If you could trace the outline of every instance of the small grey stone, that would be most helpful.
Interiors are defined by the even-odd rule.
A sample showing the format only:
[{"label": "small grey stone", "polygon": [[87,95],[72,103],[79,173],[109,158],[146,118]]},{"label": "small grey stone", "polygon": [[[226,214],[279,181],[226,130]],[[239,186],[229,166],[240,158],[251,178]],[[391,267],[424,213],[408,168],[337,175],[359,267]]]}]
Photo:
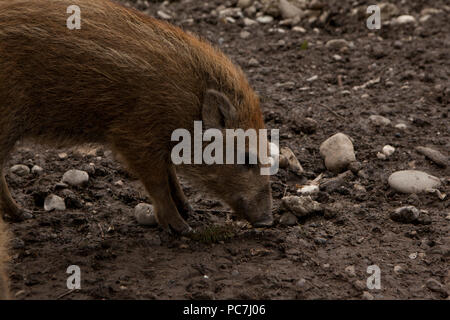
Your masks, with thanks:
[{"label": "small grey stone", "polygon": [[336,191],[340,188],[347,184],[353,177],[353,173],[349,170],[342,173],[335,177],[328,179],[323,180],[323,181],[320,185],[320,190],[324,191],[328,193],[332,193]]},{"label": "small grey stone", "polygon": [[353,283],[353,285],[357,290],[362,291],[367,288],[366,284],[362,281],[360,280],[355,280]]},{"label": "small grey stone", "polygon": [[412,24],[416,23],[416,19],[413,16],[409,15],[401,15],[392,21],[393,24],[396,25],[400,25],[407,24],[411,23]]},{"label": "small grey stone", "polygon": [[319,212],[323,211],[323,210],[320,204],[312,199],[310,196],[301,196],[303,197],[295,196],[287,196],[282,199],[282,209],[288,212],[292,212],[295,216],[300,217],[307,216],[315,212]]},{"label": "small grey stone", "polygon": [[254,67],[259,65],[259,61],[256,59],[255,58],[251,58],[248,62],[248,65]]},{"label": "small grey stone", "polygon": [[38,175],[42,174],[44,170],[42,167],[35,165],[34,165],[31,170],[32,173]]},{"label": "small grey stone", "polygon": [[271,16],[261,16],[256,19],[259,23],[264,24],[268,24],[272,22],[273,22],[274,18]]},{"label": "small grey stone", "polygon": [[385,117],[378,115],[371,115],[369,118],[370,121],[376,126],[386,126],[390,124],[391,124],[391,120]]},{"label": "small grey stone", "polygon": [[60,160],[64,160],[68,158],[68,154],[64,152],[61,153],[60,154],[59,152],[58,157]]},{"label": "small grey stone", "polygon": [[347,266],[345,269],[345,271],[349,276],[353,277],[356,277],[356,273],[355,268],[353,265],[349,265],[351,266]]},{"label": "small grey stone", "polygon": [[137,221],[140,225],[155,226],[157,225],[156,217],[155,217],[152,205],[145,203],[140,203],[135,207],[134,212]]},{"label": "small grey stone", "polygon": [[328,48],[333,49],[340,49],[344,47],[349,47],[349,42],[344,39],[334,39],[327,41],[328,42],[324,45]]},{"label": "small grey stone", "polygon": [[402,266],[398,265],[397,265],[395,266],[394,267],[394,271],[396,274],[400,274],[404,272],[404,270]]},{"label": "small grey stone", "polygon": [[[280,156],[281,156],[287,159],[289,169],[293,172],[298,175],[301,175],[304,171],[304,170],[300,163],[291,149],[287,147],[282,147],[280,150]],[[284,166],[284,162],[282,165]]]},{"label": "small grey stone", "polygon": [[170,20],[172,18],[171,15],[168,14],[161,10],[158,10],[157,13],[158,17],[164,20]]},{"label": "small grey stone", "polygon": [[56,195],[52,194],[48,195],[50,196],[47,196],[44,202],[44,209],[45,211],[58,210],[62,210],[60,211],[66,210],[66,207],[64,199]]},{"label": "small grey stone", "polygon": [[287,212],[283,214],[280,219],[280,224],[286,226],[292,226],[296,224],[297,223],[297,219],[296,216],[289,212]]},{"label": "small grey stone", "polygon": [[448,166],[448,159],[440,152],[431,148],[419,146],[420,147],[416,147],[416,150],[431,160],[438,165],[444,168]]},{"label": "small grey stone", "polygon": [[320,154],[324,159],[325,165],[327,169],[333,172],[339,172],[343,171],[348,167],[351,162],[356,161],[353,144],[349,138],[349,137],[342,133],[337,133],[322,143],[320,147]]},{"label": "small grey stone", "polygon": [[404,170],[395,172],[388,178],[388,182],[391,187],[395,190],[402,193],[417,193],[424,192],[431,189],[435,189],[439,187],[441,183],[440,179],[434,176],[428,174],[424,172],[416,170]]},{"label": "small grey stone", "polygon": [[374,296],[370,293],[368,291],[364,291],[362,295],[362,298],[365,300],[374,300]]},{"label": "small grey stone", "polygon": [[72,169],[63,174],[62,182],[74,186],[81,186],[86,184],[89,180],[89,175],[87,172],[79,170]]},{"label": "small grey stone", "polygon": [[252,19],[246,17],[246,18],[243,19],[244,25],[247,26],[251,26],[257,24],[258,24],[258,22]]},{"label": "small grey stone", "polygon": [[238,7],[242,9],[245,9],[251,6],[253,2],[253,0],[238,0],[237,4],[237,8]]},{"label": "small grey stone", "polygon": [[432,278],[429,278],[426,282],[426,287],[432,291],[441,293],[445,293],[445,290],[443,284],[442,284],[438,281]]},{"label": "small grey stone", "polygon": [[300,279],[296,282],[296,286],[301,288],[305,286],[306,282],[306,279],[302,278]]},{"label": "small grey stone", "polygon": [[302,10],[297,7],[293,4],[291,3],[286,0],[279,0],[278,4],[280,12],[281,15],[283,19],[291,19],[301,15],[302,14]]},{"label": "small grey stone", "polygon": [[314,242],[317,244],[322,244],[320,245],[326,244],[327,240],[327,239],[319,237],[318,237],[314,239]]},{"label": "small grey stone", "polygon": [[412,206],[405,206],[403,207],[398,208],[393,212],[391,213],[390,218],[394,221],[405,223],[412,223],[418,221],[420,214],[420,212],[416,207]]},{"label": "small grey stone", "polygon": [[30,170],[28,166],[20,164],[16,165],[15,165],[10,168],[10,172],[18,176],[25,176],[29,174],[30,172]]},{"label": "small grey stone", "polygon": [[251,33],[245,30],[244,30],[240,32],[240,38],[245,39],[249,38],[251,35]]}]

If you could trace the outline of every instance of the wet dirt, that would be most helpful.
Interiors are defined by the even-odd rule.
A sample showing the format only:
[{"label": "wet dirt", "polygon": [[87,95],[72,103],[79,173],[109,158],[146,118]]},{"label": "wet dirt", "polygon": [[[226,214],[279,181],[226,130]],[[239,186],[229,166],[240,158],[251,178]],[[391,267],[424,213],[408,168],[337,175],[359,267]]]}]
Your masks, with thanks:
[{"label": "wet dirt", "polygon": [[[446,299],[450,291],[449,267],[450,247],[449,221],[450,207],[448,197],[442,201],[434,194],[409,195],[395,193],[387,183],[388,176],[397,170],[412,169],[422,170],[443,179],[442,193],[450,194],[450,169],[439,167],[414,149],[418,146],[430,146],[448,157],[450,149],[449,113],[450,25],[443,1],[433,1],[432,7],[444,10],[415,25],[387,25],[376,31],[367,30],[365,16],[351,15],[353,1],[327,1],[330,17],[324,24],[304,25],[304,33],[273,23],[245,27],[241,22],[225,23],[210,14],[222,1],[177,1],[169,4],[171,22],[200,35],[217,45],[245,70],[251,83],[260,95],[267,127],[280,129],[280,144],[292,149],[305,170],[303,178],[282,168],[273,179],[274,214],[277,220],[280,216],[279,205],[283,195],[296,195],[297,186],[322,174],[327,178],[336,176],[326,170],[319,152],[319,145],[334,133],[342,132],[351,137],[362,170],[338,188],[312,196],[325,207],[324,212],[301,220],[297,225],[288,227],[277,224],[272,228],[256,229],[230,215],[226,207],[184,183],[185,191],[196,212],[188,222],[199,229],[213,226],[227,231],[205,240],[174,237],[157,228],[138,225],[133,215],[134,205],[149,201],[141,184],[125,170],[107,149],[98,148],[90,153],[25,144],[19,145],[7,164],[40,165],[44,170],[42,174],[20,177],[10,173],[6,177],[14,197],[22,206],[34,210],[36,218],[20,223],[8,223],[13,235],[10,270],[12,294],[18,299],[361,299],[365,290],[376,299]],[[406,204],[428,212],[431,224],[405,224],[393,221],[388,216],[394,209]],[[86,170],[91,176],[86,187],[57,188],[62,176],[69,169]],[[68,206],[66,211],[44,212],[43,201],[51,192],[64,197]],[[78,265],[81,271],[81,290],[68,292],[66,270],[71,265]],[[418,14],[431,3],[418,1],[395,1],[402,14]],[[371,290],[366,286],[368,266],[377,265],[381,273],[381,288]],[[341,38],[354,43],[345,49],[331,49],[325,46],[328,40]],[[385,116],[392,121],[391,125],[376,127],[367,119],[374,114]],[[397,149],[387,160],[379,160],[376,155],[388,143]],[[430,277],[440,282],[444,289],[432,291],[426,284]],[[302,118],[314,118],[314,128],[302,131]],[[161,3],[150,2],[149,13],[155,16]],[[364,88],[354,88],[377,78],[381,79]],[[243,28],[251,33],[245,40],[239,36]],[[406,123],[406,129],[395,128],[397,123]],[[63,160],[57,155],[67,151],[68,157]],[[370,5],[365,1],[357,1],[361,6]],[[354,183],[365,188],[355,189]]]}]

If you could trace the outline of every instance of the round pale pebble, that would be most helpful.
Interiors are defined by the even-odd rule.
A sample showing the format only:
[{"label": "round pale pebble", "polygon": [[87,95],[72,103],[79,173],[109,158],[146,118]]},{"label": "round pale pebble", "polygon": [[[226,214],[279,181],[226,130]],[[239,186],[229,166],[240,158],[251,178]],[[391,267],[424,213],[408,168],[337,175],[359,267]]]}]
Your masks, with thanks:
[{"label": "round pale pebble", "polygon": [[395,151],[395,148],[393,146],[389,145],[385,145],[382,149],[383,154],[387,156],[391,156]]},{"label": "round pale pebble", "polygon": [[390,124],[391,124],[391,120],[385,117],[378,115],[371,115],[369,118],[370,121],[376,126],[386,126]]},{"label": "round pale pebble", "polygon": [[248,8],[248,7],[252,5],[253,0],[238,0],[237,4],[237,8],[238,7],[242,9]]},{"label": "round pale pebble", "polygon": [[30,170],[28,166],[20,164],[16,165],[15,165],[10,168],[10,172],[18,176],[24,176],[29,174],[30,172]]},{"label": "round pale pebble", "polygon": [[89,175],[87,172],[79,170],[73,169],[68,171],[63,175],[62,182],[74,186],[81,186],[86,184],[89,180]]},{"label": "round pale pebble", "polygon": [[134,212],[137,222],[141,225],[152,226],[156,226],[157,222],[156,218],[154,214],[153,206],[149,204],[145,203],[140,203],[135,207]]},{"label": "round pale pebble", "polygon": [[388,182],[391,187],[395,190],[402,193],[417,193],[424,192],[431,189],[435,189],[439,187],[441,183],[440,179],[434,176],[428,174],[424,172],[416,170],[403,170],[395,172],[388,178]]},{"label": "round pale pebble", "polygon": [[256,19],[259,23],[263,24],[267,24],[273,22],[274,18],[271,16],[267,16],[268,15],[264,16],[261,16]]},{"label": "round pale pebble", "polygon": [[393,20],[393,22],[395,25],[399,25],[411,23],[416,23],[416,18],[410,15],[402,15]]},{"label": "round pale pebble", "polygon": [[60,211],[66,210],[66,207],[64,199],[56,195],[52,194],[48,196],[47,196],[45,200],[44,201],[44,210],[47,211],[58,210],[62,210]]},{"label": "round pale pebble", "polygon": [[31,170],[32,173],[38,175],[42,174],[44,170],[42,167],[35,165],[34,165]]},{"label": "round pale pebble", "polygon": [[324,160],[326,168],[331,171],[336,173],[344,171],[348,167],[350,163],[356,161],[353,144],[347,135],[341,133],[337,133],[323,142],[320,147],[320,153]]},{"label": "round pale pebble", "polygon": [[399,123],[395,125],[395,128],[402,130],[403,130],[407,129],[407,125],[404,123]]}]

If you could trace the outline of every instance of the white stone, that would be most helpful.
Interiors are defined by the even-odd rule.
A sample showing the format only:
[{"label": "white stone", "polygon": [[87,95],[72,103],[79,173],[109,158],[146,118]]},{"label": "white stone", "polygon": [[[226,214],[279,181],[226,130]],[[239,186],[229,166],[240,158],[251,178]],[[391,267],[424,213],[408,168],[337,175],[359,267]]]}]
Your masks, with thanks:
[{"label": "white stone", "polygon": [[356,276],[356,273],[355,268],[352,264],[351,266],[347,266],[345,269],[346,272],[349,276],[354,277]]},{"label": "white stone", "polygon": [[16,165],[15,165],[10,168],[10,172],[18,176],[24,176],[29,174],[30,172],[30,170],[28,166],[20,164]]},{"label": "white stone", "polygon": [[404,170],[402,171],[398,171],[392,174],[391,175],[388,180],[389,185],[394,189],[399,192],[406,193],[418,193],[437,188],[441,185],[440,179],[434,176],[428,174],[424,172],[416,170]]},{"label": "white stone", "polygon": [[377,152],[377,158],[381,160],[386,160],[387,158],[385,154],[380,152]]},{"label": "white stone", "polygon": [[44,170],[42,167],[35,165],[34,165],[31,170],[32,173],[38,175],[42,174]]},{"label": "white stone", "polygon": [[395,128],[402,130],[405,130],[407,127],[408,126],[404,123],[399,123],[395,125]]},{"label": "white stone", "polygon": [[349,42],[344,39],[332,39],[328,41],[327,42],[325,45],[327,48],[334,49],[340,49],[344,47],[349,47]]},{"label": "white stone", "polygon": [[245,9],[251,6],[253,2],[253,0],[238,0],[237,4],[237,8],[238,7],[242,9]]},{"label": "white stone", "polygon": [[395,152],[395,148],[393,146],[389,145],[385,145],[382,149],[383,154],[389,157],[390,156]]},{"label": "white stone", "polygon": [[68,154],[64,152],[63,153],[59,153],[58,156],[58,157],[60,160],[64,160],[68,158]]},{"label": "white stone", "polygon": [[251,33],[245,30],[244,30],[240,32],[240,36],[242,39],[246,39],[250,37],[251,35]]},{"label": "white stone", "polygon": [[135,207],[134,212],[137,222],[141,225],[153,226],[157,225],[157,221],[155,216],[154,213],[153,206],[149,204],[145,203],[140,203]]},{"label": "white stone", "polygon": [[242,10],[239,8],[227,8],[219,11],[219,18],[224,18],[228,17],[237,18],[242,17]]},{"label": "white stone", "polygon": [[320,190],[318,185],[313,184],[309,185],[301,186],[298,190],[297,188],[297,192],[303,195],[308,195],[318,193]]},{"label": "white stone", "polygon": [[393,20],[393,24],[398,25],[406,24],[411,23],[416,23],[416,19],[413,16],[409,15],[402,15]]},{"label": "white stone", "polygon": [[292,31],[302,33],[306,33],[306,29],[305,29],[302,27],[298,26],[294,26],[292,29]]},{"label": "white stone", "polygon": [[265,16],[261,16],[256,19],[259,23],[264,24],[268,24],[272,22],[273,22],[274,18],[271,16],[263,15]]},{"label": "white stone", "polygon": [[315,75],[311,77],[305,80],[308,82],[312,82],[318,79],[318,75]]},{"label": "white stone", "polygon": [[282,206],[284,210],[291,212],[298,217],[306,216],[314,212],[322,211],[322,209],[319,203],[315,201],[309,196],[304,196],[300,197],[296,196],[287,196],[282,198]]},{"label": "white stone", "polygon": [[362,295],[362,298],[366,300],[374,300],[374,296],[370,293],[368,291],[364,291]]},{"label": "white stone", "polygon": [[251,58],[248,63],[249,66],[254,66],[252,67],[257,66],[259,65],[259,61],[257,59],[253,58]]},{"label": "white stone", "polygon": [[351,162],[356,161],[353,144],[349,138],[349,137],[342,133],[337,133],[322,143],[320,147],[320,154],[324,159],[325,165],[327,169],[333,172],[341,172],[345,170]]},{"label": "white stone", "polygon": [[66,206],[63,198],[53,194],[50,195],[45,198],[44,203],[44,209],[45,211],[58,210],[62,210],[60,211],[66,210]]},{"label": "white stone", "polygon": [[278,4],[281,15],[284,19],[291,19],[301,15],[302,14],[302,10],[286,0],[279,0]]},{"label": "white stone", "polygon": [[390,124],[391,122],[392,121],[387,118],[379,115],[371,115],[369,118],[369,119],[374,125],[379,126],[386,126]]},{"label": "white stone", "polygon": [[246,18],[243,19],[244,25],[247,26],[251,26],[257,24],[257,21],[254,20],[246,17]]},{"label": "white stone", "polygon": [[62,183],[66,183],[73,186],[81,186],[86,184],[89,180],[89,176],[87,172],[79,170],[73,169],[72,169],[63,174]]},{"label": "white stone", "polygon": [[158,17],[164,20],[168,20],[172,18],[169,14],[165,13],[164,11],[158,10],[157,13]]}]

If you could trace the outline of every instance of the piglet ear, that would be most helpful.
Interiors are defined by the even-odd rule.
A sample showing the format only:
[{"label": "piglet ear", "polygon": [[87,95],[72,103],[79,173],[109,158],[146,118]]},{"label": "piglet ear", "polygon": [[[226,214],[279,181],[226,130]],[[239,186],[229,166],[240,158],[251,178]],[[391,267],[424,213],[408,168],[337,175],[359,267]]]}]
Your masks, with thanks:
[{"label": "piglet ear", "polygon": [[226,96],[222,93],[213,89],[209,89],[205,94],[202,109],[202,118],[204,127],[209,128],[214,128],[221,129],[229,127],[230,129],[232,123],[234,123],[237,116],[237,112],[234,106]]}]

